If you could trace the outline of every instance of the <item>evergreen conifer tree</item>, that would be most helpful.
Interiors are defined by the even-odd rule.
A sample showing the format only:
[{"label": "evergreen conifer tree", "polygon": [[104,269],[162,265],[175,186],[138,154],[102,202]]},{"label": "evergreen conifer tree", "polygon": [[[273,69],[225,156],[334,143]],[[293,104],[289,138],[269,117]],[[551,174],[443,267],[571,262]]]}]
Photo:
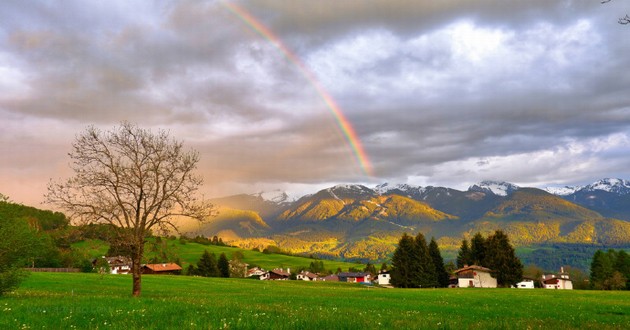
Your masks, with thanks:
[{"label": "evergreen conifer tree", "polygon": [[219,277],[219,272],[216,257],[214,253],[209,253],[206,249],[197,264],[197,275],[205,277]]},{"label": "evergreen conifer tree", "polygon": [[219,257],[217,266],[218,268],[220,277],[223,277],[228,278],[230,275],[230,270],[228,258],[226,257],[225,253],[221,253],[220,257]]},{"label": "evergreen conifer tree", "polygon": [[400,239],[397,247],[394,252],[392,259],[391,284],[396,287],[403,288],[409,288],[418,287],[418,284],[413,279],[413,272],[418,268],[417,263],[417,258],[414,257],[415,244],[413,238],[405,233]]},{"label": "evergreen conifer tree", "polygon": [[606,253],[600,250],[595,252],[591,265],[591,269],[590,282],[592,287],[596,289],[609,289],[608,285],[608,281],[612,276],[614,272],[614,262],[611,257],[612,253],[608,252]]},{"label": "evergreen conifer tree", "polygon": [[466,265],[472,265],[472,261],[470,247],[469,249],[468,240],[464,239],[461,246],[456,260],[457,266],[457,268],[462,268]]},{"label": "evergreen conifer tree", "polygon": [[437,287],[438,285],[437,275],[435,266],[429,252],[425,237],[422,233],[418,233],[415,239],[415,258],[417,259],[415,273],[415,280],[418,286],[423,288],[432,287]]},{"label": "evergreen conifer tree", "polygon": [[507,287],[512,286],[521,281],[523,276],[523,266],[518,257],[516,257],[515,251],[511,244],[510,244],[508,236],[501,230],[497,230],[494,234],[488,237],[486,241],[486,255],[484,265],[492,270],[499,286]]},{"label": "evergreen conifer tree", "polygon": [[438,283],[439,287],[448,287],[449,283],[449,273],[446,271],[443,259],[436,241],[433,236],[428,247],[429,253],[434,264]]},{"label": "evergreen conifer tree", "polygon": [[472,237],[470,244],[470,255],[471,261],[469,265],[477,265],[485,267],[484,263],[486,258],[486,241],[482,234],[478,232]]}]

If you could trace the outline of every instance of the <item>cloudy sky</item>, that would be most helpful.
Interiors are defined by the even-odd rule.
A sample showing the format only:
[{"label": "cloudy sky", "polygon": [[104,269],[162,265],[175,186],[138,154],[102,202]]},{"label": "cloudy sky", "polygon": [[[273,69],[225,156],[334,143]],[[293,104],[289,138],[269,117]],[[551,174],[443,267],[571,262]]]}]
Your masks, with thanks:
[{"label": "cloudy sky", "polygon": [[[107,129],[125,120],[152,129],[163,128],[201,154],[200,172],[205,179],[204,193],[209,197],[282,188],[295,194],[337,183],[404,183],[447,186],[462,189],[483,179],[504,180],[524,186],[586,184],[605,177],[630,178],[630,27],[616,21],[630,11],[630,1],[614,0],[604,5],[597,0],[528,0],[518,1],[470,0],[306,1],[260,0],[231,2],[209,1],[1,1],[0,5],[0,192],[19,202],[39,205],[49,180],[70,176],[67,153],[75,136],[90,124]],[[354,130],[372,173],[364,170],[326,97],[330,97]]]}]

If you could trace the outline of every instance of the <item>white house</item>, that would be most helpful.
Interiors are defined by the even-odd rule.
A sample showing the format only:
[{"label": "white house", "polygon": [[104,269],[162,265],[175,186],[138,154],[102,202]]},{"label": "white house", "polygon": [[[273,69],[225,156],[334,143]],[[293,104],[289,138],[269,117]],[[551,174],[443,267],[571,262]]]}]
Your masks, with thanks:
[{"label": "white house", "polygon": [[[110,272],[112,274],[127,274],[131,272],[132,262],[130,258],[125,256],[107,257],[103,256],[102,258],[106,261],[109,266]],[[93,262],[94,267],[97,267],[97,263],[98,259],[95,259]]]},{"label": "white house", "polygon": [[261,268],[257,267],[254,267],[246,271],[246,277],[257,277],[261,279],[262,280],[268,279],[268,272]]},{"label": "white house", "polygon": [[389,272],[380,272],[377,277],[376,282],[377,280],[377,284],[385,286],[390,285],[390,283],[391,277]]},{"label": "white house", "polygon": [[535,287],[534,281],[533,279],[525,278],[520,282],[519,282],[514,286],[515,288],[524,289],[534,289]]},{"label": "white house", "polygon": [[560,274],[553,274],[543,275],[542,278],[543,287],[546,289],[559,289],[572,290],[573,286],[568,274],[564,273],[563,267],[562,266]]},{"label": "white house", "polygon": [[473,265],[471,266],[466,266],[462,268],[455,271],[458,281],[458,287],[463,288],[467,287],[486,288],[497,288],[497,280],[491,276],[491,270],[487,268],[479,266]]},{"label": "white house", "polygon": [[297,280],[310,281],[315,281],[318,279],[318,275],[317,274],[306,271],[303,271],[298,274],[297,274],[296,278]]}]

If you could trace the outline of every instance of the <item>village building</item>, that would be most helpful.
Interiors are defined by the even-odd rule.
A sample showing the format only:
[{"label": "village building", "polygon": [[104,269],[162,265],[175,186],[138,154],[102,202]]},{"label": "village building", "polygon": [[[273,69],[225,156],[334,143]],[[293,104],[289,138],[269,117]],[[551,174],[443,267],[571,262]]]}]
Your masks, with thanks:
[{"label": "village building", "polygon": [[256,277],[260,278],[263,275],[268,273],[267,271],[259,267],[254,267],[248,270],[247,269],[246,277]]},{"label": "village building", "polygon": [[534,279],[528,278],[523,278],[523,280],[515,285],[514,288],[525,289],[534,289],[535,287]]},{"label": "village building", "polygon": [[497,279],[491,276],[491,270],[487,268],[475,265],[470,266],[466,266],[462,268],[455,271],[458,281],[458,287],[463,288],[469,287],[480,288],[497,288]]},{"label": "village building", "polygon": [[387,271],[381,271],[377,276],[376,283],[379,285],[385,286],[389,286],[390,284],[391,276],[389,272]]},{"label": "village building", "polygon": [[162,263],[158,264],[146,264],[141,267],[142,274],[151,274],[170,275],[179,274],[182,269],[178,264],[174,263]]},{"label": "village building", "polygon": [[267,279],[272,280],[289,280],[291,275],[290,270],[288,267],[286,271],[281,268],[280,269],[276,269],[272,270],[267,273],[268,274]]},{"label": "village building", "polygon": [[297,274],[296,278],[297,280],[310,281],[314,281],[318,280],[318,275],[314,273],[306,271],[303,271],[298,274]]},{"label": "village building", "polygon": [[319,278],[318,280],[321,281],[337,282],[339,281],[339,277],[337,275],[333,274],[327,276]]},{"label": "village building", "polygon": [[349,272],[342,272],[337,274],[338,277],[340,282],[362,283],[367,283],[371,282],[371,275],[372,274],[363,272],[359,273]]},{"label": "village building", "polygon": [[[112,274],[127,274],[131,272],[132,262],[130,258],[125,256],[105,257],[103,255],[102,259],[105,259],[109,267],[109,272]],[[97,267],[98,262],[99,258],[94,259],[92,263],[94,267]]]},{"label": "village building", "polygon": [[567,273],[563,273],[565,272],[562,266],[560,274],[548,274],[542,276],[542,284],[545,289],[558,289],[571,290],[573,289],[573,285]]}]

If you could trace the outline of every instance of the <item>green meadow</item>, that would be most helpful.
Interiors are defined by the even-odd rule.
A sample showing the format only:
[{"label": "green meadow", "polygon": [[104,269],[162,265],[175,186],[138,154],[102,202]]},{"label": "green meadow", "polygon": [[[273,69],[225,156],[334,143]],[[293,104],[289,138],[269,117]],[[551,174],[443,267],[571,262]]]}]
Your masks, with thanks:
[{"label": "green meadow", "polygon": [[181,276],[143,276],[143,292],[140,298],[131,298],[131,278],[127,275],[107,275],[72,273],[32,273],[19,289],[0,298],[0,329],[286,329],[365,329],[372,328],[395,329],[497,329],[501,328],[530,329],[536,328],[555,329],[630,329],[630,292],[576,291],[498,289],[393,289],[369,288],[354,284],[292,281],[263,281],[244,279],[205,278]]}]

